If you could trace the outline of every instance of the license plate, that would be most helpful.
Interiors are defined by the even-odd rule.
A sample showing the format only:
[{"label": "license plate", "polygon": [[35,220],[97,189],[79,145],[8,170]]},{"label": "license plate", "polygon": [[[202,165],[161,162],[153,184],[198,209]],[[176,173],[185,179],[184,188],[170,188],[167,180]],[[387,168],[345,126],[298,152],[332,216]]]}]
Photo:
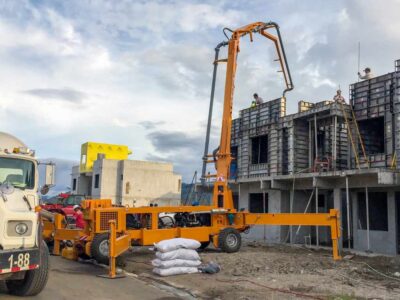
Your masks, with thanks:
[{"label": "license plate", "polygon": [[34,269],[39,267],[40,259],[40,252],[38,248],[32,249],[10,250],[4,251],[0,251],[0,273],[18,272],[18,271]]}]

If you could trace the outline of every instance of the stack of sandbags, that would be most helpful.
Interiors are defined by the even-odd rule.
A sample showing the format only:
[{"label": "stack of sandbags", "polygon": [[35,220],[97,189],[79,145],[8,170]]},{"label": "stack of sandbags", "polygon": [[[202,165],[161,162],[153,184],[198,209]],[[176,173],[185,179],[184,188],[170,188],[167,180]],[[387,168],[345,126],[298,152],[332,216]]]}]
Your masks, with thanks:
[{"label": "stack of sandbags", "polygon": [[165,276],[183,274],[195,273],[199,272],[197,267],[201,265],[200,258],[196,250],[201,246],[200,242],[191,239],[179,238],[175,238],[173,239],[165,240],[155,244],[156,254],[156,258],[151,262],[154,267],[153,272],[161,276]]}]

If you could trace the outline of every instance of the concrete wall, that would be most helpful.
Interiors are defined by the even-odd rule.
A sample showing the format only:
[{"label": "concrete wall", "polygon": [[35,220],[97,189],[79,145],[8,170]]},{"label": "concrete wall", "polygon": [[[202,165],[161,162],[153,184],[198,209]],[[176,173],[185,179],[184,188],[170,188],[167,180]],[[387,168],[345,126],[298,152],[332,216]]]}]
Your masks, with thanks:
[{"label": "concrete wall", "polygon": [[73,188],[73,184],[74,178],[76,181],[76,189],[71,191],[73,192],[71,193],[82,195],[91,196],[91,177],[83,176],[82,177],[79,171],[79,165],[77,166],[73,166],[72,170],[71,179],[71,189]]},{"label": "concrete wall", "polygon": [[180,205],[181,193],[181,183],[182,179],[181,175],[173,173],[173,165],[168,163],[151,162],[145,161],[126,160],[122,162],[121,169],[121,173],[123,177],[121,187],[121,200],[123,205],[131,205],[140,206],[147,205],[150,203],[156,203],[161,206],[176,205]]},{"label": "concrete wall", "polygon": [[[92,173],[84,174],[79,173],[79,166],[73,167],[72,179],[77,178],[77,190],[73,192],[88,195],[95,199],[110,199],[117,204],[133,206],[145,206],[151,203],[162,206],[179,205],[181,200],[181,175],[173,173],[173,164],[155,162],[131,160],[119,160],[101,159],[94,161]],[[96,175],[99,175],[99,184],[97,188],[95,187]]]},{"label": "concrete wall", "polygon": [[[243,237],[251,240],[264,240],[271,243],[290,242],[291,239],[295,243],[305,243],[305,237],[309,237],[315,242],[316,232],[315,227],[307,226],[291,226],[291,233],[289,238],[288,234],[290,227],[284,226],[258,225],[260,226],[253,226],[248,235],[244,235]],[[260,193],[264,192],[268,194],[268,213],[290,213],[290,199],[292,191],[286,190],[276,190],[268,189],[262,190],[260,182],[253,182],[251,183],[241,183],[238,189],[239,193],[239,208],[249,209],[249,194],[254,193]],[[311,191],[297,190],[294,192],[293,203],[293,213],[304,213],[310,198]],[[320,244],[327,244],[331,242],[330,237],[330,229],[326,227],[319,227],[319,236]],[[309,206],[307,212],[315,212],[315,197],[313,196]],[[327,191],[320,190],[318,194],[323,194],[327,198]],[[320,209],[320,212],[328,212],[329,208],[325,207]]]},{"label": "concrete wall", "polygon": [[[79,170],[79,166],[73,166],[72,168],[71,177],[71,181],[70,185],[73,193],[77,193],[78,185],[79,176],[80,176]],[[76,188],[74,191],[73,186],[74,179],[75,179],[77,183]]]},{"label": "concrete wall", "polygon": [[[293,200],[293,213],[304,213],[308,203],[311,193],[310,191],[299,191],[295,190]],[[314,232],[310,226],[292,226],[291,239],[293,243],[301,243],[299,244],[305,243],[305,236],[314,237]],[[307,212],[315,212],[314,198],[313,200],[312,198],[309,206]],[[290,190],[290,195],[292,192]]]},{"label": "concrete wall", "polygon": [[[367,230],[359,229],[358,210],[358,192],[366,192],[358,187],[350,188],[351,235],[353,242],[353,249],[359,251],[365,251],[369,250],[375,253],[397,255],[398,242],[397,239],[397,225],[399,216],[396,215],[396,205],[395,192],[399,189],[398,186],[369,187],[369,192],[387,192],[387,197],[388,231],[382,231],[370,230],[369,235],[370,245],[368,249],[367,236]],[[240,188],[236,188],[239,192],[239,208],[249,209],[249,194],[265,192],[269,194],[268,201],[268,206],[269,212],[290,212],[291,192],[289,184],[286,189],[278,190],[264,189],[259,180],[253,182],[248,182],[240,183]],[[289,230],[289,226],[254,226],[248,235],[244,235],[244,237],[252,240],[264,240],[268,242],[284,242],[305,243],[305,236],[310,236],[314,245],[316,238],[316,230],[315,226],[302,226],[297,234],[298,226],[292,226],[291,235],[291,239],[287,239],[287,233]],[[343,185],[338,184],[331,187],[320,188],[317,194],[325,196],[325,203],[323,207],[319,207],[319,212],[323,213],[328,213],[330,208],[335,208],[339,210],[340,216],[341,227],[344,231],[339,241],[339,247],[342,247],[343,240],[347,238],[346,192]],[[312,191],[309,187],[302,190],[295,190],[293,200],[293,213],[304,213]],[[318,230],[320,245],[331,244],[330,228],[320,226]],[[312,198],[307,212],[314,213],[316,210],[315,193]],[[350,180],[350,183],[354,184],[356,179],[361,181],[360,186],[368,182],[367,179],[357,178]],[[375,199],[368,198],[370,203]]]},{"label": "concrete wall", "polygon": [[[95,199],[111,199],[114,203],[121,204],[120,200],[118,197],[119,193],[118,189],[120,177],[120,173],[119,169],[120,161],[116,160],[103,159],[101,160],[96,160],[93,165],[92,182],[92,197]],[[99,175],[99,185],[97,189],[95,186],[95,179],[96,175]]]},{"label": "concrete wall", "polygon": [[[396,222],[396,211],[394,191],[392,190],[387,191],[388,225],[388,231],[380,231],[370,230],[370,246],[369,250],[373,252],[378,253],[393,255],[397,254]],[[361,251],[368,251],[367,232],[368,231],[359,229],[358,222],[358,192],[352,192],[353,215],[354,249]],[[373,192],[373,188],[369,188],[369,192]],[[370,196],[369,202],[374,201]]]},{"label": "concrete wall", "polygon": [[[268,196],[268,212],[272,213],[276,212],[281,212],[282,208],[286,205],[285,200],[287,196],[284,191],[267,189],[263,190],[260,189],[260,185],[259,181],[254,183],[244,183],[240,184],[239,193],[239,208],[249,209],[249,193],[260,193],[265,192]],[[248,234],[243,236],[244,239],[255,240],[264,240],[271,243],[279,243],[282,239],[282,235],[286,235],[284,234],[287,233],[287,229],[279,226],[260,225],[256,226],[253,226]]]}]

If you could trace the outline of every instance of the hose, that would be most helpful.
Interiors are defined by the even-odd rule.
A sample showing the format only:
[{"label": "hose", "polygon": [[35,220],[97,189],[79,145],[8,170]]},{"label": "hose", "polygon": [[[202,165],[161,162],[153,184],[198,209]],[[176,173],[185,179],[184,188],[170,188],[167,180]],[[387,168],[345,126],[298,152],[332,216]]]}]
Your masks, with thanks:
[{"label": "hose", "polygon": [[46,219],[51,222],[54,222],[54,213],[51,212],[43,209],[41,209],[39,213],[41,217],[42,217]]}]

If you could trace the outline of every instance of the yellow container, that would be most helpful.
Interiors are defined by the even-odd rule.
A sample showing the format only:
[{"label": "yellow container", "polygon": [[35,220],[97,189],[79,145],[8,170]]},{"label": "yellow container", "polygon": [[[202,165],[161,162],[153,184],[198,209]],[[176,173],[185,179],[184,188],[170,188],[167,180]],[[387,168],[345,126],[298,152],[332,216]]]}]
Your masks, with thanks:
[{"label": "yellow container", "polygon": [[111,144],[91,142],[86,143],[82,144],[81,149],[80,168],[80,172],[83,173],[92,172],[93,168],[93,164],[97,159],[99,154],[103,154],[105,159],[126,160],[132,152],[128,148],[128,146],[122,145]]},{"label": "yellow container", "polygon": [[61,252],[62,257],[63,257],[70,260],[76,260],[78,259],[77,254],[73,247],[66,247],[62,249],[62,254]]}]

